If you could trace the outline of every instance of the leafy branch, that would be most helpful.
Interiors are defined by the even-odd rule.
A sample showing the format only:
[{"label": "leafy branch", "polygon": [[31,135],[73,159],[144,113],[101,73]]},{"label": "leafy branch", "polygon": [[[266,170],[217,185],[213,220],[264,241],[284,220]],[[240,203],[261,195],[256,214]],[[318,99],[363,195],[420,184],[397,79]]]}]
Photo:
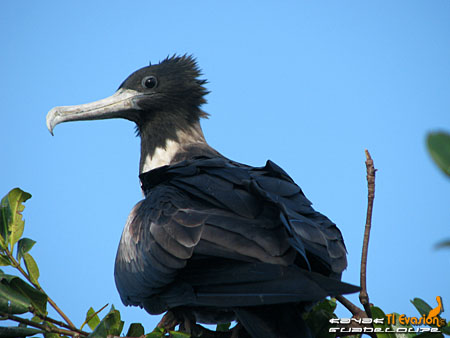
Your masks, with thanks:
[{"label": "leafy branch", "polygon": [[[11,320],[19,323],[18,327],[0,327],[0,337],[24,337],[42,333],[46,338],[67,337],[87,337],[96,338],[117,337],[123,332],[124,323],[120,317],[120,312],[113,306],[101,321],[98,315],[107,305],[95,312],[92,307],[87,312],[86,319],[79,329],[45,292],[39,282],[40,273],[36,262],[29,252],[37,242],[28,238],[22,238],[25,223],[22,216],[25,207],[24,202],[31,198],[31,194],[16,188],[8,193],[1,201],[0,208],[0,266],[9,266],[19,271],[25,280],[17,276],[7,274],[0,270],[0,320]],[[161,328],[157,328],[145,336],[143,325],[136,323],[131,324],[127,333],[127,337],[137,337],[158,338],[165,337],[169,335],[173,337],[190,337],[182,332],[169,331]],[[48,317],[47,304],[51,305],[65,322]],[[19,316],[28,313],[33,315],[31,320]],[[87,324],[92,332],[83,331],[83,327]]]},{"label": "leafy branch", "polygon": [[[9,319],[20,321],[13,315],[29,312],[35,316],[33,321],[28,321],[27,324],[44,330],[44,325],[49,330],[49,326],[41,324],[47,317],[47,304],[48,302],[65,321],[64,325],[59,325],[65,327],[72,331],[79,331],[67,316],[45,292],[40,285],[38,280],[40,275],[38,267],[36,262],[29,252],[36,242],[28,238],[21,238],[24,231],[24,221],[22,217],[22,213],[25,207],[23,203],[31,198],[31,194],[25,192],[18,188],[14,188],[1,200],[0,209],[1,213],[0,222],[0,266],[11,266],[20,272],[30,284],[28,284],[18,277],[0,273],[0,288],[4,293],[2,299],[0,299],[0,314]],[[51,328],[51,332],[57,333],[59,329]],[[14,257],[14,251],[16,251],[16,257]],[[22,267],[22,261],[26,267]],[[54,319],[53,322],[59,322]]]}]

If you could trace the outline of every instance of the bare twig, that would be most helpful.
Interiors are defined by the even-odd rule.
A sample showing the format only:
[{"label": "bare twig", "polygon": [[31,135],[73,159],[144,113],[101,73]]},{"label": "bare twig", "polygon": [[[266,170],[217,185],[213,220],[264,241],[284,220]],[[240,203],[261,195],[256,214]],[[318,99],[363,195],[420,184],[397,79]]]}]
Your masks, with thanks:
[{"label": "bare twig", "polygon": [[[361,262],[360,279],[361,289],[359,297],[360,301],[364,308],[365,312],[342,295],[336,297],[337,300],[352,313],[353,317],[358,318],[372,317],[367,289],[366,277],[367,265],[368,247],[370,235],[373,205],[375,190],[375,174],[376,170],[374,167],[373,161],[368,150],[365,150],[366,160],[366,165],[368,189],[368,202],[365,229],[362,252]],[[376,333],[370,333],[370,337],[376,337]]]},{"label": "bare twig", "polygon": [[[341,296],[336,296],[336,299],[345,307],[352,313],[353,318],[367,318],[367,313],[346,298],[344,296],[340,295]],[[361,328],[368,327],[373,327],[372,324],[359,324],[355,322],[353,322],[349,325],[345,327]],[[347,333],[340,333],[338,337],[352,336],[355,334],[352,332]],[[373,338],[377,338],[377,337],[376,333],[372,332],[368,332],[364,334],[366,334]]]},{"label": "bare twig", "polygon": [[[71,321],[65,314],[50,297],[47,294],[47,299],[50,304],[58,313],[67,323],[69,327],[73,330],[77,329],[76,328],[76,327]],[[44,292],[42,288],[40,286],[39,289],[40,291]]]},{"label": "bare twig", "polygon": [[[73,330],[77,329],[76,328],[74,324],[71,321],[65,314],[50,297],[47,294],[47,299],[50,304],[58,313],[67,323],[69,327]],[[39,286],[39,290],[43,292],[44,292],[42,288],[40,287]]]},{"label": "bare twig", "polygon": [[87,335],[90,334],[82,330],[82,328],[78,329],[76,328],[72,328],[67,324],[61,321],[56,320],[50,317],[45,316],[38,314],[36,314],[37,316],[43,320],[59,326],[66,328],[79,333],[83,335]]},{"label": "bare twig", "polygon": [[374,168],[374,164],[369,152],[365,149],[366,159],[367,180],[368,188],[368,202],[366,220],[365,230],[363,244],[361,263],[360,279],[361,289],[359,296],[360,301],[369,317],[372,318],[372,315],[370,307],[369,298],[367,291],[366,275],[367,265],[368,248],[370,235],[372,216],[373,204],[375,193],[375,177],[376,169]]},{"label": "bare twig", "polygon": [[345,297],[341,295],[334,297],[346,308],[351,312],[354,317],[363,318],[365,318],[367,315],[364,311],[354,304],[349,300]]},{"label": "bare twig", "polygon": [[81,329],[93,318],[97,315],[109,305],[109,303],[107,303],[107,304],[103,306],[103,307],[93,314],[91,315],[87,318],[86,319],[83,323],[80,328]]}]

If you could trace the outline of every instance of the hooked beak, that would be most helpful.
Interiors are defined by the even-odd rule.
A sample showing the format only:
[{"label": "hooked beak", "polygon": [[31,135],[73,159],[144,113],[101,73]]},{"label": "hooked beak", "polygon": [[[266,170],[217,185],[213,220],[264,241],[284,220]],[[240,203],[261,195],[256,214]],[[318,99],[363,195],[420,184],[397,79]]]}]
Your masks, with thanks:
[{"label": "hooked beak", "polygon": [[137,104],[137,99],[143,96],[143,94],[131,89],[119,89],[116,93],[109,97],[93,102],[85,104],[70,106],[64,106],[56,107],[50,110],[47,115],[46,120],[47,128],[53,136],[53,130],[56,125],[61,123],[70,121],[93,120],[116,118],[121,118],[132,119],[131,112],[141,110]]}]

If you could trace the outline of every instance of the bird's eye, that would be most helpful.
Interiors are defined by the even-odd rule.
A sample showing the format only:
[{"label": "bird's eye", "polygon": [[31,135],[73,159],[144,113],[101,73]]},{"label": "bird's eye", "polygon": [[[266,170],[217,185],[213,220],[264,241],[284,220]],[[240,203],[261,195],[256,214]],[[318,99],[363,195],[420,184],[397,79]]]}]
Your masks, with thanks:
[{"label": "bird's eye", "polygon": [[152,89],[156,87],[158,83],[156,77],[152,76],[146,76],[142,81],[142,86],[149,89]]}]

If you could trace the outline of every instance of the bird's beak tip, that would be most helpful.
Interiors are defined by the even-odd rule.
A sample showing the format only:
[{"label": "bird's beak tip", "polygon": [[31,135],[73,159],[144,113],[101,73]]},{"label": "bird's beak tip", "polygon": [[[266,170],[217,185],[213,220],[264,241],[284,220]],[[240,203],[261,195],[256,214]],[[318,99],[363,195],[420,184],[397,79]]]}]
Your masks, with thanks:
[{"label": "bird's beak tip", "polygon": [[58,114],[58,107],[54,108],[52,108],[48,113],[46,117],[46,124],[47,128],[52,136],[54,136],[53,130],[55,125],[57,124],[55,120],[55,119]]},{"label": "bird's beak tip", "polygon": [[51,124],[51,122],[50,124],[47,118],[47,128],[51,135],[54,136],[53,127]]}]

